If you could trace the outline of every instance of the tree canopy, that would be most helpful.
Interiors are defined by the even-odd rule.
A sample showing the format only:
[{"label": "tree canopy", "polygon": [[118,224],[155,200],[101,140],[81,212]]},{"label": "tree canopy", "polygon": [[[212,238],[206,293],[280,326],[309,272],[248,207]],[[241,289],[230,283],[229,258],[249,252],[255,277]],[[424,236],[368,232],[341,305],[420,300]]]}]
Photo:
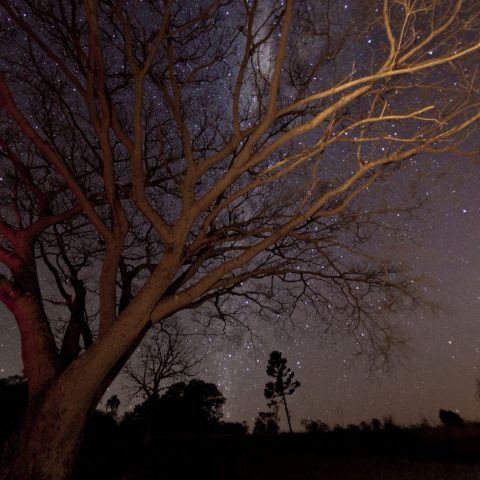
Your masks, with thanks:
[{"label": "tree canopy", "polygon": [[285,322],[299,308],[350,335],[370,358],[387,357],[397,341],[385,313],[417,304],[416,290],[402,268],[364,250],[388,208],[357,203],[360,196],[371,198],[376,183],[386,180],[411,159],[447,152],[458,153],[480,117],[477,80],[480,4],[473,0],[433,0],[371,1],[345,2],[229,0],[143,2],[121,1],[0,0],[0,263],[0,299],[16,319],[21,336],[23,366],[28,381],[29,403],[9,478],[56,478],[69,476],[87,417],[152,326],[181,311],[194,311],[208,328],[214,321],[246,323],[246,304],[237,299],[248,299],[248,314]]},{"label": "tree canopy", "polygon": [[137,427],[150,429],[158,434],[187,433],[205,433],[217,427],[223,415],[222,408],[226,401],[223,395],[214,384],[197,379],[192,379],[188,383],[180,382],[171,385],[165,393],[159,398],[151,397],[135,407],[133,413],[126,416],[124,423],[126,427]]}]

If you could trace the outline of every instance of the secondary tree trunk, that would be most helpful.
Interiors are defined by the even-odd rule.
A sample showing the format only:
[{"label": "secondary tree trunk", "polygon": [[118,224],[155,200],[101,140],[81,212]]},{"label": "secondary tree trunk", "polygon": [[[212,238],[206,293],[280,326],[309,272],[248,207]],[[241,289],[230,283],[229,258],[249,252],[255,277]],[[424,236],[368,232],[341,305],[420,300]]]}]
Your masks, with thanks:
[{"label": "secondary tree trunk", "polygon": [[294,433],[293,432],[291,424],[291,419],[289,410],[287,404],[286,397],[287,396],[283,395],[283,401],[286,414],[289,431],[290,433]]}]

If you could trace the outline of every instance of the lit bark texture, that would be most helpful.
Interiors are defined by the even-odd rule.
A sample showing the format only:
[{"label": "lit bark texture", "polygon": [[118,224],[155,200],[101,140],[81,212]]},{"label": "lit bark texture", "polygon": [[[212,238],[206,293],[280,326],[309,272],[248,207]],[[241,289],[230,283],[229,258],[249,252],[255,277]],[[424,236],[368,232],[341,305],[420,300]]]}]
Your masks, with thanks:
[{"label": "lit bark texture", "polygon": [[418,169],[436,154],[461,154],[480,117],[478,83],[480,2],[471,0],[388,0],[348,2],[333,1],[221,0],[142,2],[128,1],[0,0],[0,299],[17,321],[30,399],[23,427],[4,454],[1,479],[65,480],[70,476],[86,422],[107,388],[154,324],[182,316],[182,325],[227,331],[253,328],[252,318],[287,324],[307,314],[323,332],[349,339],[372,368],[381,367],[404,341],[389,316],[420,305],[417,289],[404,266],[380,257],[373,247],[383,226],[397,228],[386,220],[392,212],[407,215],[419,204],[411,198],[394,205],[381,200],[397,190],[397,176],[415,159]]}]

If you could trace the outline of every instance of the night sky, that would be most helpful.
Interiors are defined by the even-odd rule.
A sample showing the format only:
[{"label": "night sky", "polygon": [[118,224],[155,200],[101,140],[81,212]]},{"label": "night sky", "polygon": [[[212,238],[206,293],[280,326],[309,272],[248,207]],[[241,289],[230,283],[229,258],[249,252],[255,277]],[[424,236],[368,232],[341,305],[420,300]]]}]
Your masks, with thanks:
[{"label": "night sky", "polygon": [[[375,239],[376,246],[412,266],[414,275],[423,275],[423,295],[437,307],[433,310],[423,310],[397,319],[410,338],[410,351],[404,356],[398,355],[391,370],[369,373],[361,359],[352,360],[354,348],[348,338],[336,345],[324,338],[314,319],[297,316],[295,321],[303,326],[285,331],[251,318],[252,330],[259,336],[252,341],[244,331],[233,332],[229,339],[222,336],[202,336],[197,341],[208,355],[198,374],[199,378],[216,383],[227,399],[224,411],[226,419],[234,421],[246,420],[251,424],[258,411],[267,409],[263,391],[267,377],[265,372],[269,351],[278,349],[287,357],[289,365],[302,385],[290,399],[294,425],[299,430],[301,418],[317,418],[331,425],[353,423],[391,415],[399,423],[419,423],[424,418],[436,424],[439,408],[454,410],[467,419],[480,418],[480,404],[475,396],[475,378],[480,375],[480,191],[480,165],[473,160],[451,157],[445,157],[414,164],[393,178],[399,200],[408,194],[408,180],[418,180],[419,197],[426,199],[426,204],[415,213],[415,221],[405,215],[395,218],[396,226],[405,229],[405,236],[380,232]],[[0,306],[0,371],[2,376],[21,373],[18,333],[12,316]],[[119,386],[120,378],[107,394],[118,392],[125,408],[127,401]],[[468,147],[479,148],[473,139]],[[377,189],[364,195],[374,195]]]},{"label": "night sky", "polygon": [[213,355],[205,373],[206,377],[218,383],[227,398],[226,412],[235,420],[252,418],[258,409],[265,409],[263,386],[267,379],[265,371],[269,351],[277,349],[283,352],[302,385],[291,398],[291,407],[297,427],[301,417],[319,418],[331,425],[352,423],[391,415],[400,423],[420,423],[424,417],[432,423],[438,423],[439,408],[455,410],[466,419],[480,418],[480,405],[475,396],[475,379],[480,373],[480,195],[480,172],[478,164],[465,160],[444,159],[431,163],[431,172],[439,173],[449,166],[448,175],[424,179],[421,192],[430,199],[418,213],[422,229],[413,232],[417,245],[393,239],[380,234],[378,241],[396,245],[400,256],[415,267],[415,274],[424,275],[425,295],[436,306],[435,311],[426,310],[399,320],[410,337],[410,351],[406,357],[399,356],[393,370],[370,375],[360,359],[352,362],[353,347],[347,340],[337,345],[324,342],[318,335],[297,330],[289,337],[280,338],[267,329],[261,333],[263,344],[255,350],[248,345],[228,345],[219,353]]},{"label": "night sky", "polygon": [[[226,418],[233,421],[252,421],[258,410],[265,410],[267,404],[262,392],[267,378],[265,371],[269,352],[274,349],[282,351],[302,385],[291,398],[290,402],[295,426],[299,428],[301,418],[319,418],[331,425],[352,423],[391,415],[400,423],[418,423],[424,418],[437,424],[439,408],[453,409],[467,419],[480,418],[480,405],[475,396],[475,378],[480,375],[480,210],[480,167],[468,159],[444,159],[430,162],[432,176],[422,180],[422,193],[430,200],[416,213],[422,221],[414,223],[419,229],[409,235],[418,243],[398,241],[380,233],[378,241],[385,243],[386,249],[395,244],[399,255],[415,267],[415,274],[423,274],[427,297],[437,306],[436,311],[423,311],[399,320],[411,339],[409,356],[399,356],[392,370],[385,372],[368,373],[361,359],[352,361],[353,346],[347,339],[336,345],[324,340],[315,328],[294,330],[286,333],[260,322],[253,328],[259,336],[252,344],[248,335],[239,331],[228,341],[222,336],[199,339],[203,349],[210,352],[198,376],[216,383],[227,399],[224,411]],[[2,377],[21,372],[17,328],[10,315],[2,309],[0,360]],[[118,391],[126,406],[127,401],[119,387],[120,379],[107,395]],[[415,176],[417,171],[413,167],[408,174]]]}]

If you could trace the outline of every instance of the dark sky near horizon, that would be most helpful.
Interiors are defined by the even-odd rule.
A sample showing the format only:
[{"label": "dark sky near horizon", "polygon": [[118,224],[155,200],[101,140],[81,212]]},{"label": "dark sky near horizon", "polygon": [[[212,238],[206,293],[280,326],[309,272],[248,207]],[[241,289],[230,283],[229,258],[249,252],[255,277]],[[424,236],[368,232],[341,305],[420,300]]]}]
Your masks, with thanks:
[{"label": "dark sky near horizon", "polygon": [[[392,415],[399,423],[419,423],[424,417],[436,424],[439,408],[455,410],[466,419],[480,418],[480,403],[475,396],[475,379],[480,373],[480,164],[471,160],[458,158],[441,158],[431,162],[422,172],[434,172],[420,181],[419,193],[429,201],[417,214],[422,220],[413,224],[416,231],[410,234],[411,242],[389,238],[379,232],[376,242],[388,249],[395,248],[398,256],[414,267],[415,274],[423,275],[426,287],[425,296],[438,307],[435,311],[426,310],[398,320],[411,339],[409,355],[399,359],[393,370],[369,376],[361,361],[351,362],[353,349],[348,340],[337,344],[328,343],[313,330],[295,330],[283,335],[270,326],[262,323],[253,328],[259,336],[254,346],[246,335],[240,334],[233,339],[216,338],[200,340],[209,354],[199,373],[199,378],[216,383],[227,399],[224,411],[226,419],[234,421],[246,420],[251,424],[258,411],[267,409],[263,389],[267,379],[265,371],[269,352],[274,349],[282,351],[302,385],[289,400],[295,427],[299,430],[301,418],[318,418],[330,424],[347,424]],[[0,305],[0,377],[21,372],[18,333],[12,317]],[[416,179],[419,171],[411,167],[409,175]],[[108,394],[119,391],[118,380]],[[473,139],[470,146],[478,148],[478,140]]]}]

